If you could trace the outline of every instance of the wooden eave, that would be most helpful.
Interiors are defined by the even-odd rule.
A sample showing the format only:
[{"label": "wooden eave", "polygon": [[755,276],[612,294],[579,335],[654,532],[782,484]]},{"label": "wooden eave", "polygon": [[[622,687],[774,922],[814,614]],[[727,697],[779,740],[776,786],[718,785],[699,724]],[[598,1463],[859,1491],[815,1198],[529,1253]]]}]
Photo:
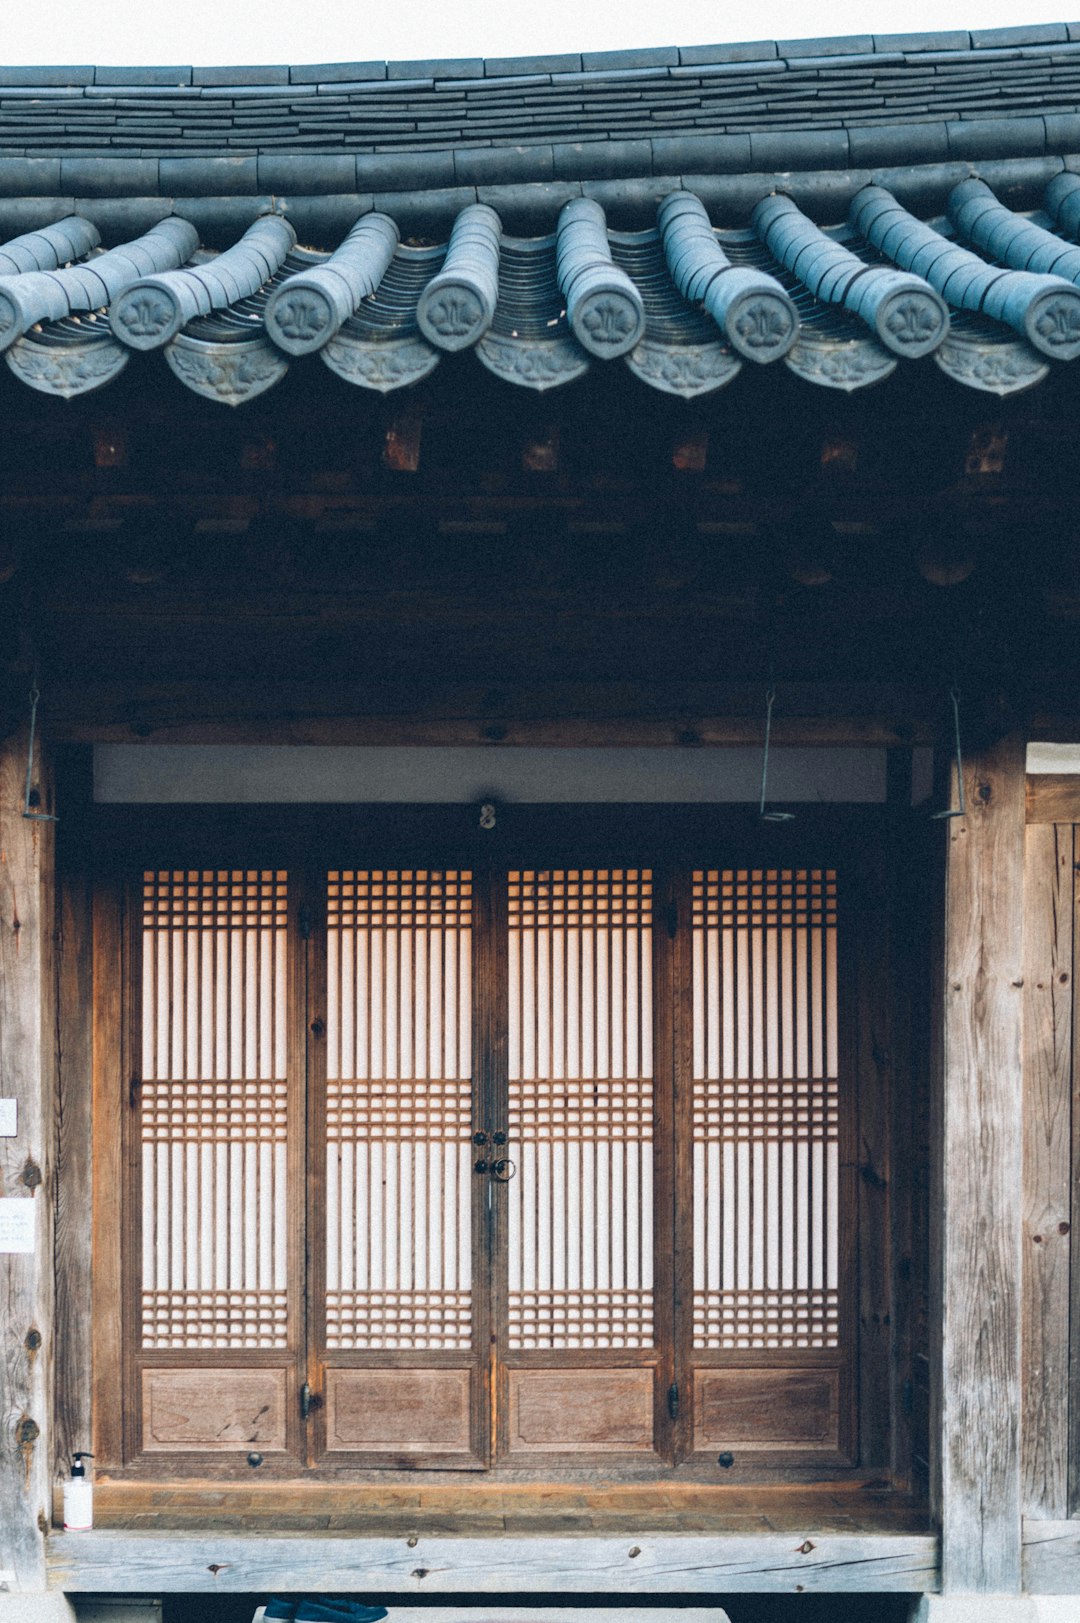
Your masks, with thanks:
[{"label": "wooden eave", "polygon": [[[36,657],[49,738],[70,741],[706,745],[758,741],[769,672],[780,684],[775,741],[913,746],[947,733],[949,684],[958,679],[969,733],[1076,711],[1077,540],[1071,474],[1075,384],[1071,367],[987,417],[978,396],[909,368],[885,393],[848,401],[756,369],[741,401],[723,391],[691,408],[603,373],[546,402],[488,380],[461,393],[462,356],[434,376],[411,410],[420,431],[418,464],[409,472],[385,462],[399,410],[316,375],[226,418],[172,380],[150,403],[133,378],[119,381],[108,413],[101,395],[61,406],[0,379],[10,427],[1,449],[5,726],[21,721]],[[1004,460],[997,472],[965,472],[973,444]],[[531,467],[537,444],[556,458],[546,472]]]}]

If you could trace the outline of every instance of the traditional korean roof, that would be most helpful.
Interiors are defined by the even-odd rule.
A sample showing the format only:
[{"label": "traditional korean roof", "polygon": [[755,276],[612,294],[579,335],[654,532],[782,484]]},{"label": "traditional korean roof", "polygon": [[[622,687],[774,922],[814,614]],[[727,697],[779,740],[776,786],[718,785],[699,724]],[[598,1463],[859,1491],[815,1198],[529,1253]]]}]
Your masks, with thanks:
[{"label": "traditional korean roof", "polygon": [[743,366],[781,365],[825,388],[857,390],[908,364],[937,365],[961,384],[1002,395],[1029,387],[1080,353],[1080,24],[1019,30],[808,41],[489,62],[351,64],[329,68],[0,69],[0,244],[0,347],[13,374],[34,388],[67,397],[101,386],[128,366],[167,367],[195,392],[235,405],[279,384],[291,366],[324,364],[356,386],[385,393],[413,384],[463,348],[505,381],[538,391],[570,382],[593,366],[620,363],[653,388],[690,398],[732,383]]}]

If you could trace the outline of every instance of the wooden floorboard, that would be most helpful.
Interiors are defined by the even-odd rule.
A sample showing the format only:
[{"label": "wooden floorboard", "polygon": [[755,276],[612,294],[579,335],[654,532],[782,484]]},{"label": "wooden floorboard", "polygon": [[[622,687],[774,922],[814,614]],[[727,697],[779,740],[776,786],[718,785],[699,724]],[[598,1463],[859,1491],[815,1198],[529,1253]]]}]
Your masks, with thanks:
[{"label": "wooden floorboard", "polygon": [[326,1592],[420,1601],[455,1595],[711,1595],[751,1592],[788,1593],[932,1591],[938,1587],[938,1540],[930,1533],[821,1533],[811,1521],[792,1531],[743,1533],[547,1531],[420,1533],[357,1536],[353,1533],[268,1532],[103,1530],[55,1535],[49,1539],[50,1586],[76,1593]]}]

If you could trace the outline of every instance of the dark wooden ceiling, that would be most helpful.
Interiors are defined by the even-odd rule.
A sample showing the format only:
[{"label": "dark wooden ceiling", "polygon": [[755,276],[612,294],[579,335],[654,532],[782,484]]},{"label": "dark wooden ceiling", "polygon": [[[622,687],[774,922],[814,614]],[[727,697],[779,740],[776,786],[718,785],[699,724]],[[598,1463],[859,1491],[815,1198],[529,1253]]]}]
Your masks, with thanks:
[{"label": "dark wooden ceiling", "polygon": [[104,394],[63,404],[0,377],[0,624],[7,725],[18,718],[35,661],[51,728],[60,737],[546,738],[575,721],[582,737],[710,739],[759,709],[762,683],[779,683],[778,724],[795,715],[827,737],[830,717],[848,715],[855,735],[926,736],[951,681],[993,714],[1078,713],[1080,378],[1063,368],[1031,393],[1002,402],[961,388],[924,365],[850,397],[811,388],[780,368],[746,369],[732,386],[691,406],[654,393],[616,366],[546,397],[509,389],[464,357],[444,364],[425,387],[382,398],[348,386],[315,362],[237,414],[195,398],[160,365],[154,392],[133,367]]}]

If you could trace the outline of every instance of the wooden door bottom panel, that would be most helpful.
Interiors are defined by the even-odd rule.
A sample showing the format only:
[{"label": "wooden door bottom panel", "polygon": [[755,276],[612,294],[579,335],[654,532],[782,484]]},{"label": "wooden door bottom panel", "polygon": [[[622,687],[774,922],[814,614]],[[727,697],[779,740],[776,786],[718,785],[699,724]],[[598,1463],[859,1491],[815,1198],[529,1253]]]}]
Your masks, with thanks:
[{"label": "wooden door bottom panel", "polygon": [[654,1447],[654,1372],[652,1368],[575,1368],[564,1364],[554,1369],[510,1369],[507,1374],[507,1443],[510,1454],[555,1453],[649,1453]]},{"label": "wooden door bottom panel", "polygon": [[372,1367],[329,1367],[324,1376],[321,1455],[323,1465],[409,1467],[477,1469],[484,1465],[481,1429],[478,1422],[481,1404],[480,1379],[474,1366]]},{"label": "wooden door bottom panel", "polygon": [[142,1447],[144,1452],[228,1454],[282,1452],[287,1448],[287,1402],[292,1374],[291,1368],[149,1368],[142,1371]]},{"label": "wooden door bottom panel", "polygon": [[694,1383],[694,1434],[696,1449],[762,1453],[818,1451],[835,1456],[841,1451],[842,1403],[842,1371],[836,1368],[730,1368],[697,1370]]}]

